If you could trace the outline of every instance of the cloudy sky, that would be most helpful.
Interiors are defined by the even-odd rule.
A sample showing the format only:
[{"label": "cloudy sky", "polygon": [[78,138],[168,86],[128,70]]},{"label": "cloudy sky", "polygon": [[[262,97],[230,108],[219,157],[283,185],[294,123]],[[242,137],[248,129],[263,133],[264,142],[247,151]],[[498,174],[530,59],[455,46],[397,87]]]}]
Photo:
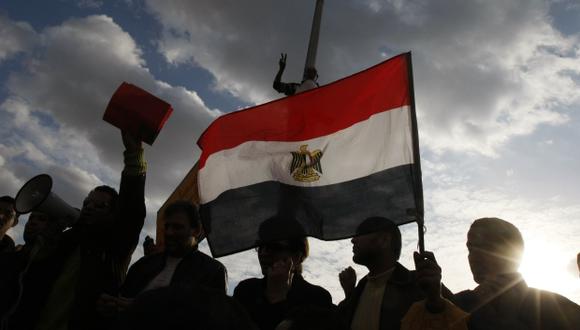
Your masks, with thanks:
[{"label": "cloudy sky", "polygon": [[[474,287],[467,262],[465,239],[470,223],[477,217],[498,216],[515,223],[522,231],[527,245],[522,271],[529,285],[561,293],[580,304],[580,282],[575,260],[580,248],[580,154],[577,144],[580,139],[580,3],[574,0],[523,0],[499,1],[354,0],[350,1],[325,1],[317,64],[322,85],[364,69],[401,52],[412,51],[422,159],[428,249],[433,250],[443,268],[443,281],[454,291]],[[170,102],[175,110],[153,147],[145,147],[149,166],[146,195],[148,216],[142,236],[155,234],[155,212],[193,165],[200,152],[195,143],[204,128],[219,115],[281,97],[270,88],[281,51],[289,54],[285,80],[300,80],[315,1],[250,0],[116,1],[76,0],[43,1],[7,0],[0,3],[0,195],[15,194],[26,180],[39,173],[49,173],[55,180],[54,191],[77,207],[91,188],[102,183],[117,186],[122,166],[122,144],[118,130],[100,119],[111,95],[123,80],[133,83]],[[349,241],[323,242],[312,239],[304,277],[330,290],[336,303],[343,298],[336,273],[352,263]],[[229,268],[230,292],[240,280],[260,273],[253,251],[219,259]],[[404,250],[401,262],[412,269],[411,253],[416,247],[416,225],[403,225]],[[9,233],[21,242],[22,224]],[[356,267],[360,277],[366,270]],[[143,254],[139,247],[134,260]]]}]

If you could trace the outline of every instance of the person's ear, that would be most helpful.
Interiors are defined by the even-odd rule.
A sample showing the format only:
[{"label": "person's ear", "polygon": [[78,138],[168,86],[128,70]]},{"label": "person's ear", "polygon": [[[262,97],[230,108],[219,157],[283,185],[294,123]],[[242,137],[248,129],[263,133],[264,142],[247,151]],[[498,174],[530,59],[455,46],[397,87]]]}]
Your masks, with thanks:
[{"label": "person's ear", "polygon": [[195,239],[197,241],[199,240],[199,236],[200,237],[204,234],[203,227],[201,225],[192,229],[192,235]]},{"label": "person's ear", "polygon": [[386,233],[381,233],[379,240],[380,240],[380,245],[382,248],[386,248],[391,249],[391,244],[392,246],[391,239],[391,235],[390,235]]}]

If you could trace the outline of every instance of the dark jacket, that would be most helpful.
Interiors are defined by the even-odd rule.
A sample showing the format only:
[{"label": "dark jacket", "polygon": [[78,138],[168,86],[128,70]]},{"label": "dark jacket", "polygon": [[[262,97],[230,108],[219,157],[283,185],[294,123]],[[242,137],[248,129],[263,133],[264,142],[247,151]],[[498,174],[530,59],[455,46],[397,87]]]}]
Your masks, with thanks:
[{"label": "dark jacket", "polygon": [[0,320],[1,322],[16,302],[20,289],[18,285],[19,275],[26,265],[26,257],[23,251],[16,252],[0,253]]},{"label": "dark jacket", "polygon": [[15,248],[15,244],[13,240],[10,236],[6,235],[4,235],[0,241],[0,254],[14,252]]},{"label": "dark jacket", "polygon": [[[417,283],[415,271],[410,271],[400,264],[397,263],[393,272],[387,283],[383,297],[381,308],[380,325],[380,330],[393,329],[400,329],[401,321],[413,303],[425,299],[425,295]],[[344,322],[344,326],[350,328],[355,313],[361,296],[367,282],[367,276],[364,276],[359,282],[351,296],[346,298],[338,305],[339,313],[343,318]],[[446,288],[442,286],[442,292],[443,296],[448,297],[452,296],[451,292]]]},{"label": "dark jacket", "polygon": [[314,306],[331,309],[336,308],[332,303],[331,295],[323,288],[309,283],[300,275],[295,275],[292,281],[292,285],[285,301],[273,304],[269,303],[265,295],[266,283],[266,279],[251,278],[240,282],[234,291],[233,297],[246,309],[251,318],[260,329],[265,330],[274,329],[292,311],[302,307]]},{"label": "dark jacket", "polygon": [[505,290],[498,294],[482,295],[480,286],[473,290],[468,290],[455,294],[454,303],[471,314],[468,324],[469,329],[474,330],[487,329],[508,330],[517,330],[521,329],[538,330],[543,329],[547,330],[580,329],[580,307],[566,298],[558,294],[533,288],[529,288],[519,274],[514,274],[506,283]]},{"label": "dark jacket", "polygon": [[[199,285],[214,289],[226,294],[227,280],[227,275],[226,268],[218,261],[199,251],[195,248],[182,259],[176,268],[171,280],[171,285],[181,285],[186,286]],[[121,289],[121,295],[128,298],[134,298],[148,285],[150,281],[164,269],[167,258],[164,252],[143,257],[130,267],[126,280]]]},{"label": "dark jacket", "polygon": [[10,318],[10,329],[34,329],[36,322],[44,309],[53,284],[64,269],[65,263],[76,250],[80,252],[80,267],[72,307],[69,313],[68,324],[69,330],[79,330],[100,329],[104,328],[101,317],[97,314],[95,306],[97,298],[104,292],[116,296],[123,281],[133,253],[139,239],[139,235],[144,223],[145,214],[144,189],[145,179],[144,175],[135,176],[122,174],[118,200],[118,207],[114,222],[109,228],[85,227],[78,225],[63,233],[55,254],[57,258],[53,259],[50,265],[43,267],[33,264],[27,273],[33,279],[41,277],[46,285],[42,286],[33,280],[24,283],[23,296],[18,308]]},{"label": "dark jacket", "polygon": [[233,330],[257,330],[244,309],[232,298],[214,289],[195,285],[187,287],[170,286],[149,290],[139,295],[129,309],[120,315],[118,326],[113,329],[124,330],[172,330],[176,329]]},{"label": "dark jacket", "polygon": [[23,329],[32,328],[36,314],[44,307],[44,300],[48,295],[50,291],[52,282],[58,274],[59,268],[57,262],[58,262],[51,250],[47,251],[41,255],[37,255],[31,263],[31,248],[26,244],[22,249],[13,252],[0,255],[0,317],[6,322],[17,320],[18,327]]}]

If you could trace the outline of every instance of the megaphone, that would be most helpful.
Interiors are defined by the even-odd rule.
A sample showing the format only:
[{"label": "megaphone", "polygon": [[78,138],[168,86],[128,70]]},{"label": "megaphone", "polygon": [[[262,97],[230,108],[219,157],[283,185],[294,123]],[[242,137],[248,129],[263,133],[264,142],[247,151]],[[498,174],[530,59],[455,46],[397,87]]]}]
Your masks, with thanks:
[{"label": "megaphone", "polygon": [[15,199],[15,209],[20,214],[25,214],[34,211],[42,212],[68,226],[74,224],[79,217],[80,211],[72,207],[59,197],[56,193],[52,192],[53,180],[48,174],[40,174],[27,181],[18,192]]}]

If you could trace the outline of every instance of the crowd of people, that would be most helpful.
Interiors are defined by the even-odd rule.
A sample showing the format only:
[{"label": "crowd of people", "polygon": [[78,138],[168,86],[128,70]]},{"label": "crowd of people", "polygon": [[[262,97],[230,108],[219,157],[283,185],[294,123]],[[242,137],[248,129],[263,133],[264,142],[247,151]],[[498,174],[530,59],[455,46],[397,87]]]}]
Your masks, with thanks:
[{"label": "crowd of people", "polygon": [[357,282],[357,273],[350,267],[337,274],[346,298],[335,306],[328,291],[322,287],[309,283],[302,275],[302,264],[309,254],[309,245],[304,230],[296,220],[279,215],[264,221],[259,229],[256,252],[263,277],[243,280],[236,287],[231,298],[227,293],[227,271],[223,264],[198,250],[198,240],[203,229],[196,206],[186,201],[178,201],[164,209],[164,249],[151,248],[151,241],[146,242],[146,255],[130,265],[145,219],[144,189],[146,169],[141,142],[124,133],[124,163],[119,192],[108,186],[95,187],[84,200],[78,220],[70,227],[50,214],[35,210],[29,216],[23,232],[24,245],[17,246],[5,232],[19,222],[14,199],[8,196],[0,197],[0,330],[175,329],[348,329],[356,330],[403,329],[580,329],[580,306],[560,295],[528,287],[518,271],[524,248],[522,234],[512,223],[496,218],[475,219],[469,230],[466,243],[472,275],[478,287],[454,294],[441,283],[441,270],[432,252],[414,253],[415,270],[408,270],[398,262],[402,246],[400,229],[388,219],[381,217],[362,218],[352,241],[354,262],[367,268],[369,273]]}]

